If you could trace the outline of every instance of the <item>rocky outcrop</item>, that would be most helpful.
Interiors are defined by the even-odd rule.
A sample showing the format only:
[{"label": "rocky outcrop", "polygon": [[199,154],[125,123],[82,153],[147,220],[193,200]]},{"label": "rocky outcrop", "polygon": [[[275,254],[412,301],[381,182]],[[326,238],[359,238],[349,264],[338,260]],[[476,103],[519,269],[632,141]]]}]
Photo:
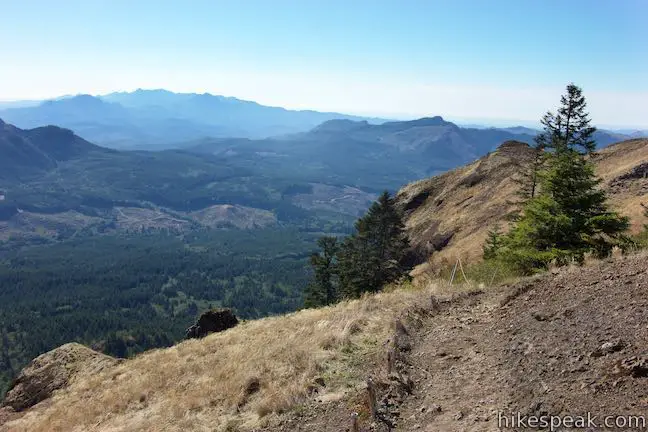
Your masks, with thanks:
[{"label": "rocky outcrop", "polygon": [[77,343],[70,343],[43,354],[30,362],[20,373],[13,383],[0,407],[18,411],[23,411],[50,397],[54,391],[66,387],[75,376],[81,373],[88,374],[95,373],[105,368],[117,364],[119,360],[97,352]]},{"label": "rocky outcrop", "polygon": [[201,338],[210,333],[223,331],[236,326],[238,324],[238,320],[231,309],[218,309],[208,311],[202,314],[195,325],[188,328],[186,332],[186,338]]}]

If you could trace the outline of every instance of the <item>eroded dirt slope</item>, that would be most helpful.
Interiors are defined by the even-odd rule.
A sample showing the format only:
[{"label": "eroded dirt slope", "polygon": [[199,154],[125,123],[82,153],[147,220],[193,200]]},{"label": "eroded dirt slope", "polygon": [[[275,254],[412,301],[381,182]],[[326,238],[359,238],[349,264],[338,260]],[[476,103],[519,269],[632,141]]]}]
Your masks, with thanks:
[{"label": "eroded dirt slope", "polygon": [[498,431],[498,413],[509,414],[520,412],[525,414],[576,415],[639,415],[648,413],[648,256],[642,255],[598,264],[592,267],[569,269],[526,282],[498,295],[480,294],[473,304],[459,304],[428,321],[410,357],[413,381],[417,384],[414,393],[401,408],[403,421],[398,430],[459,431]]}]

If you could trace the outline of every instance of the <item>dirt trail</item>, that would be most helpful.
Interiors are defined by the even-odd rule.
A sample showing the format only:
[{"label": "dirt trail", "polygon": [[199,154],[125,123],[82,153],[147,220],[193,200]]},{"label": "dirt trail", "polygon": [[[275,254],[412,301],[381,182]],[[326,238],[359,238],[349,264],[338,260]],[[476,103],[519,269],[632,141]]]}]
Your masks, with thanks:
[{"label": "dirt trail", "polygon": [[[522,415],[586,416],[588,412],[595,416],[599,425],[604,416],[648,416],[648,257],[646,253],[585,266],[565,269],[493,291],[474,293],[441,300],[438,310],[425,313],[417,326],[410,326],[411,349],[405,353],[405,369],[413,383],[411,394],[389,408],[396,425],[391,429],[380,423],[361,422],[358,431],[461,431],[540,430],[523,427],[507,427],[502,418],[509,419],[518,412]],[[275,431],[350,431],[349,414],[367,402],[360,393],[356,399],[307,406],[299,416],[288,416],[280,427],[268,429]],[[644,428],[618,428],[614,430],[648,430],[648,426]],[[580,430],[613,430],[600,427]]]},{"label": "dirt trail", "polygon": [[458,304],[429,320],[410,356],[412,376],[416,384],[414,393],[401,407],[400,431],[501,431],[499,415],[563,415],[586,416],[588,412],[602,420],[603,416],[648,415],[648,257],[643,255],[600,263],[590,267],[568,269],[514,286],[508,295],[476,295],[472,304]]},{"label": "dirt trail", "polygon": [[494,296],[477,295],[456,305],[427,321],[410,356],[411,376],[415,384],[413,394],[401,408],[401,422],[398,426],[398,431],[451,431],[455,430],[484,431],[497,430],[495,420],[497,411],[506,403],[507,396],[501,384],[499,355],[494,338],[494,310],[498,306]]}]

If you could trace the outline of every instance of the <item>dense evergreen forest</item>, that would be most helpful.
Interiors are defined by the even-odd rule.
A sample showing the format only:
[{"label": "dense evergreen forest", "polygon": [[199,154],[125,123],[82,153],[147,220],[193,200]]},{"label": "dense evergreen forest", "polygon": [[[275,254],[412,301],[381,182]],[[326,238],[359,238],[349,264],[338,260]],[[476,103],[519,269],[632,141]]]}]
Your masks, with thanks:
[{"label": "dense evergreen forest", "polygon": [[134,236],[91,236],[50,245],[28,248],[4,255],[0,264],[0,393],[1,397],[12,377],[31,359],[42,353],[67,342],[78,341],[115,356],[125,357],[150,348],[168,346],[183,338],[185,329],[193,323],[201,312],[211,307],[232,307],[241,318],[247,319],[296,310],[303,304],[303,289],[309,280],[308,257],[314,248],[315,236],[294,230],[269,229],[248,231],[226,230],[192,232],[181,236],[159,232]]}]

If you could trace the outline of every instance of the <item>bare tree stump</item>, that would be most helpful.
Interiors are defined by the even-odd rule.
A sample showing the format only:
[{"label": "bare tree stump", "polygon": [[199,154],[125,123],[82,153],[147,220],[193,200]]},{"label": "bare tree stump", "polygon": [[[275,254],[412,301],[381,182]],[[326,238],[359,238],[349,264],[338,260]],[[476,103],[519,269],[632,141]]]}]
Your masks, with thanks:
[{"label": "bare tree stump", "polygon": [[351,424],[350,431],[353,432],[360,432],[358,422],[358,414],[357,412],[353,412],[351,416]]},{"label": "bare tree stump", "polygon": [[390,346],[387,350],[386,367],[386,371],[388,376],[392,374],[392,371],[393,373],[395,369],[395,365],[396,357],[395,350],[393,346]]}]

